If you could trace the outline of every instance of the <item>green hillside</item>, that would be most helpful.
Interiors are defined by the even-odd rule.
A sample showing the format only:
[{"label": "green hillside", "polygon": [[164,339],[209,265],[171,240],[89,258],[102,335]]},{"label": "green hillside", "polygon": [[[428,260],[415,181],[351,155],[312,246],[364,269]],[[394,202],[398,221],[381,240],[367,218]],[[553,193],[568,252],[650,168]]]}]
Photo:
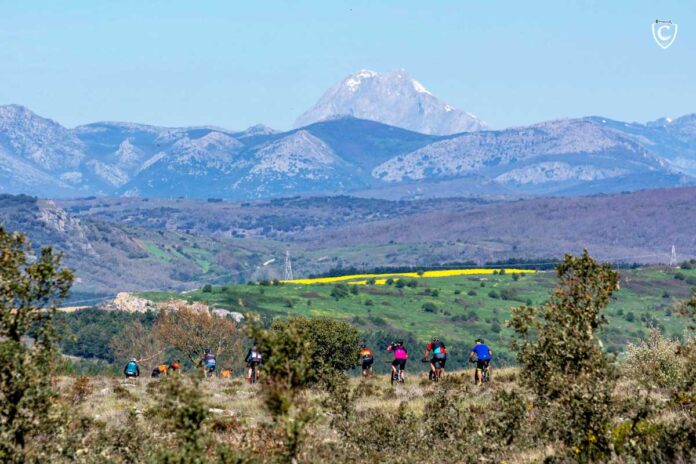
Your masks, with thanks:
[{"label": "green hillside", "polygon": [[[540,305],[549,297],[555,285],[555,272],[518,274],[475,275],[437,278],[406,279],[400,284],[397,279],[390,285],[358,285],[335,283],[303,284],[272,282],[206,287],[188,294],[146,293],[141,295],[156,300],[175,298],[205,302],[213,306],[241,312],[251,311],[270,316],[328,316],[349,321],[360,327],[368,336],[378,331],[389,333],[407,332],[421,343],[437,335],[449,345],[453,363],[461,365],[466,363],[465,356],[474,339],[482,337],[489,341],[502,363],[513,362],[509,347],[511,332],[505,325],[510,308],[523,304]],[[606,313],[608,321],[603,337],[608,352],[621,352],[627,343],[645,337],[650,326],[659,326],[667,336],[681,336],[682,322],[673,314],[675,303],[687,298],[696,283],[696,269],[676,269],[664,267],[648,267],[621,271],[621,288],[616,294]],[[415,347],[419,353],[422,347]]]}]

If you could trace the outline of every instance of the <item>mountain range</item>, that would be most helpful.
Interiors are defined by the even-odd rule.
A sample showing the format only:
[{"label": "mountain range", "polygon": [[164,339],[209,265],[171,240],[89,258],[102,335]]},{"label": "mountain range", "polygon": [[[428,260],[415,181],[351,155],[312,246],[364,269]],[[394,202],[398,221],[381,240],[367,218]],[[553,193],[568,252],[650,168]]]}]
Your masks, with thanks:
[{"label": "mountain range", "polygon": [[663,118],[646,124],[621,122],[599,117],[555,120],[522,127],[488,131],[478,118],[453,109],[430,94],[403,70],[380,74],[365,70],[355,74],[328,90],[318,103],[298,119],[300,127],[282,132],[260,125],[238,132],[210,126],[173,128],[118,122],[98,122],[69,129],[18,105],[0,106],[0,193],[22,193],[45,197],[123,196],[252,199],[302,195],[348,194],[389,199],[459,196],[517,197],[527,195],[583,195],[696,184],[696,113],[672,120]]}]

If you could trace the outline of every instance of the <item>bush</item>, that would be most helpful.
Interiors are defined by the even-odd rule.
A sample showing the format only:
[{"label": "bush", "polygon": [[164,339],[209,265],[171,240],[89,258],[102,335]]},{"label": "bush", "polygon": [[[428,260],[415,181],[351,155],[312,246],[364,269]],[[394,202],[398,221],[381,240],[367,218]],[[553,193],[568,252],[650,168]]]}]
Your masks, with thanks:
[{"label": "bush", "polygon": [[212,290],[212,285],[209,284],[205,284],[202,288],[202,292],[205,293],[211,293],[213,289]]},{"label": "bush", "polygon": [[473,290],[469,290],[467,293],[468,296],[476,296],[477,294],[477,292],[476,291],[472,289]]},{"label": "bush", "polygon": [[333,288],[331,292],[331,296],[336,300],[338,300],[344,298],[348,296],[350,292],[350,287],[346,284],[338,284],[333,287]]},{"label": "bush", "polygon": [[662,336],[658,330],[654,329],[650,331],[648,339],[637,344],[629,344],[626,350],[626,357],[623,364],[624,373],[631,379],[646,387],[675,387],[679,386],[684,377],[685,366],[683,360],[677,355],[681,344],[677,341],[668,339]]},{"label": "bush", "polygon": [[[297,358],[310,357],[309,366],[302,367],[301,383],[310,384],[329,379],[333,371],[343,372],[351,369],[357,365],[357,354],[361,345],[361,340],[358,330],[349,323],[324,317],[308,318],[297,317],[286,320],[275,320],[268,335],[263,336],[268,340],[269,346],[260,345],[264,358],[264,370],[269,369],[269,374],[275,369],[273,365],[286,363],[288,355],[297,357],[297,351],[302,349],[303,355]],[[291,342],[291,347],[287,346]]]},{"label": "bush", "polygon": [[500,296],[497,291],[493,290],[491,290],[488,294],[489,297],[495,299],[499,299],[500,297]]},{"label": "bush", "polygon": [[635,321],[635,317],[634,313],[629,311],[625,316],[625,320],[628,322],[633,322]]},{"label": "bush", "polygon": [[427,302],[422,305],[422,310],[425,312],[432,313],[436,313],[438,312],[438,308],[436,304],[431,302]]}]

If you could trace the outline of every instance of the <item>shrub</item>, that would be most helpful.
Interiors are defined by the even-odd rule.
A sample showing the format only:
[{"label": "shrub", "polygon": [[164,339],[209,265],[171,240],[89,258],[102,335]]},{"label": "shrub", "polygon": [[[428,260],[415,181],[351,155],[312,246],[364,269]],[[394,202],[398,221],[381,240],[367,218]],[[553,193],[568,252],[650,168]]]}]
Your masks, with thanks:
[{"label": "shrub", "polygon": [[374,304],[373,300],[371,299],[367,299],[364,304],[366,305],[364,306],[373,306]]},{"label": "shrub", "polygon": [[468,296],[476,296],[477,294],[477,292],[476,291],[472,289],[473,290],[469,290],[467,293]]},{"label": "shrub", "polygon": [[438,312],[438,308],[436,304],[431,302],[427,302],[422,305],[422,310],[425,312],[432,313],[436,313]]},{"label": "shrub", "polygon": [[634,313],[629,311],[625,316],[625,320],[628,322],[633,322],[635,321],[635,317]]},{"label": "shrub", "polygon": [[501,298],[497,291],[493,290],[491,290],[488,294],[489,297],[495,299]]},{"label": "shrub", "polygon": [[211,293],[212,291],[212,285],[208,284],[205,284],[202,288],[202,292],[205,293]]},{"label": "shrub", "polygon": [[[269,375],[277,377],[282,374],[281,378],[295,377],[291,384],[301,386],[328,379],[334,371],[343,372],[357,366],[357,353],[360,347],[361,339],[357,329],[349,323],[324,317],[309,318],[295,317],[288,320],[275,320],[270,331],[265,332],[256,330],[262,338],[260,348],[264,357],[264,370],[268,370]],[[295,373],[290,373],[284,363],[288,362],[288,357],[294,357],[298,363],[308,357],[310,365],[291,369]],[[301,357],[297,351],[302,351]]]},{"label": "shrub", "polygon": [[519,300],[519,298],[517,294],[517,290],[513,288],[504,288],[500,290],[500,297],[504,300]]},{"label": "shrub", "polygon": [[454,291],[455,296],[456,295],[460,295],[461,294],[461,290],[458,289]]},{"label": "shrub", "polygon": [[626,357],[622,366],[626,375],[644,387],[678,387],[683,378],[684,366],[683,360],[677,355],[681,344],[677,341],[668,339],[662,336],[658,330],[654,329],[650,331],[648,339],[635,344],[629,344],[626,350]]},{"label": "shrub", "polygon": [[350,293],[350,289],[348,285],[346,284],[338,284],[333,287],[333,288],[331,292],[331,296],[336,300],[347,297]]}]

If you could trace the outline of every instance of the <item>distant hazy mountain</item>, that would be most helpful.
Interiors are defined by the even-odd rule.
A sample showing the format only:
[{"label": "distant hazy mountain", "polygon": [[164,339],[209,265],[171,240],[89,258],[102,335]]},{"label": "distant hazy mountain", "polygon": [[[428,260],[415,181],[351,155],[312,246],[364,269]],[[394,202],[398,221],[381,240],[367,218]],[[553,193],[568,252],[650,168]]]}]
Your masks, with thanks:
[{"label": "distant hazy mountain", "polygon": [[491,196],[530,194],[580,195],[678,186],[696,183],[696,115],[660,120],[647,124],[626,123],[597,117],[559,120],[505,130],[468,132],[445,136],[429,135],[354,117],[334,118],[282,133],[260,125],[238,132],[212,127],[168,128],[128,123],[101,122],[68,129],[17,105],[0,106],[0,192],[23,193],[47,197],[71,197],[97,195],[247,199],[313,194],[349,194],[396,199],[402,198],[468,195]]},{"label": "distant hazy mountain", "polygon": [[635,137],[624,133],[602,120],[588,118],[584,119],[558,120],[521,128],[463,134],[433,143],[405,155],[393,158],[375,168],[372,175],[387,182],[417,181],[452,178],[475,174],[514,189],[539,193],[559,193],[577,188],[581,191],[593,183],[602,183],[607,191],[636,189],[626,185],[626,181],[652,186],[678,185],[690,181],[666,160],[653,153]]},{"label": "distant hazy mountain", "polygon": [[372,120],[426,134],[446,135],[463,132],[480,130],[486,128],[486,124],[475,116],[457,109],[433,96],[422,84],[413,78],[404,69],[383,73],[366,70],[362,70],[349,76],[326,91],[316,104],[296,120],[295,127],[302,127],[313,123],[347,115],[362,119]]}]

